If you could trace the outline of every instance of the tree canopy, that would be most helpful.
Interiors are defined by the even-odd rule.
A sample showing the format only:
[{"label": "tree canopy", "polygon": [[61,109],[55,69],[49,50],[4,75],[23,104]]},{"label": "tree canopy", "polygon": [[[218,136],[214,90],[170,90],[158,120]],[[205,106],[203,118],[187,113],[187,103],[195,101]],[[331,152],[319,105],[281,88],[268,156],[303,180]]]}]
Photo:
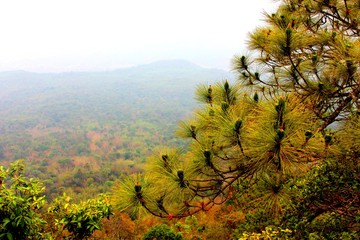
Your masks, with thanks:
[{"label": "tree canopy", "polygon": [[[359,95],[360,91],[359,68],[360,54],[359,41],[360,2],[356,0],[283,0],[275,14],[265,14],[267,24],[254,30],[250,35],[248,45],[249,54],[234,56],[233,69],[238,78],[235,82],[225,81],[208,86],[202,84],[196,89],[197,98],[203,105],[193,113],[192,118],[179,124],[178,136],[190,139],[189,150],[185,153],[172,149],[161,149],[153,158],[149,159],[147,172],[142,176],[131,178],[114,186],[113,200],[116,207],[136,215],[143,209],[156,216],[169,219],[178,218],[209,210],[213,206],[231,202],[254,219],[251,230],[264,229],[261,224],[271,224],[290,229],[294,237],[308,236],[312,234],[334,238],[356,231],[359,223],[359,194],[360,104]],[[335,232],[325,236],[320,228]]]}]

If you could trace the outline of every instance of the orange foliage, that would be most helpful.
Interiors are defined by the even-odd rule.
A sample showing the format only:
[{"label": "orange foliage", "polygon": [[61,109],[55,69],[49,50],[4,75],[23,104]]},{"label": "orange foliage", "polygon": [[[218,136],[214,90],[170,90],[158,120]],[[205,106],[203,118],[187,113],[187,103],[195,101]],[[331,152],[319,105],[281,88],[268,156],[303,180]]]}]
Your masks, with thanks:
[{"label": "orange foliage", "polygon": [[110,219],[104,219],[102,220],[103,224],[102,230],[101,231],[97,231],[94,233],[94,237],[102,239],[135,239],[135,224],[126,213],[115,212],[114,216],[110,217]]}]

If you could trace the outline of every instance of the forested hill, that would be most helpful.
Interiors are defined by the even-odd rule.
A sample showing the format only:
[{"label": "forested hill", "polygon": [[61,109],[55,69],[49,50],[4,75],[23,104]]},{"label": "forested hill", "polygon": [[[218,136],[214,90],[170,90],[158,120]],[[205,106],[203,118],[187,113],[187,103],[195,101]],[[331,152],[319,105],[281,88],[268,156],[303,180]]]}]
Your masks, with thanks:
[{"label": "forested hill", "polygon": [[[107,72],[92,72],[49,74],[39,74],[24,72],[12,72],[0,73],[0,112],[5,118],[1,117],[1,131],[5,130],[7,125],[27,122],[26,126],[44,124],[48,126],[60,126],[75,121],[79,124],[88,122],[91,118],[95,118],[102,123],[113,121],[132,119],[146,116],[158,121],[158,115],[170,114],[177,119],[194,106],[193,94],[194,88],[198,83],[224,79],[229,77],[229,73],[219,70],[202,68],[189,62],[179,61],[163,61],[150,64]],[[36,119],[40,121],[32,121]]]},{"label": "forested hill", "polygon": [[230,74],[222,70],[204,68],[182,60],[156,62],[151,64],[103,72],[81,72],[41,74],[21,71],[0,73],[0,162],[5,165],[16,159],[24,159],[30,174],[46,181],[49,193],[64,186],[78,193],[84,188],[96,182],[99,186],[107,181],[113,181],[122,172],[134,172],[141,168],[141,164],[157,145],[182,144],[173,138],[173,133],[178,121],[186,117],[196,105],[194,98],[194,89],[198,83],[209,83],[230,78]]}]

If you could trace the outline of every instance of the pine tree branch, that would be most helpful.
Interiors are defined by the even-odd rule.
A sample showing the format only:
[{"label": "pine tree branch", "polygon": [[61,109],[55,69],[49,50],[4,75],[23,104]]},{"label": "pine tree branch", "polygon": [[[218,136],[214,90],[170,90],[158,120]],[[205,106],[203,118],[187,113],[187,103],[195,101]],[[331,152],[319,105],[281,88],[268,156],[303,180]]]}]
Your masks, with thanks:
[{"label": "pine tree branch", "polygon": [[359,84],[356,89],[349,94],[344,100],[329,117],[327,117],[322,125],[318,128],[317,132],[321,132],[322,131],[329,125],[335,121],[335,120],[341,113],[348,104],[353,100],[353,96],[358,96],[360,93],[360,84]]}]

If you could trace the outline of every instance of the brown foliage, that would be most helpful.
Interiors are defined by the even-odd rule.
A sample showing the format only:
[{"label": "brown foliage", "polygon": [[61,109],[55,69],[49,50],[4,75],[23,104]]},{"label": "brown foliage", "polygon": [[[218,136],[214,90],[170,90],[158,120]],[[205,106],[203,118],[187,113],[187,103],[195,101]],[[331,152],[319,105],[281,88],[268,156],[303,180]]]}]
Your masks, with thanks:
[{"label": "brown foliage", "polygon": [[105,219],[105,217],[102,221],[103,223],[103,227],[101,231],[96,231],[94,235],[94,237],[102,239],[136,239],[134,238],[135,228],[135,224],[126,213],[115,212],[115,216],[114,214],[110,219]]}]

